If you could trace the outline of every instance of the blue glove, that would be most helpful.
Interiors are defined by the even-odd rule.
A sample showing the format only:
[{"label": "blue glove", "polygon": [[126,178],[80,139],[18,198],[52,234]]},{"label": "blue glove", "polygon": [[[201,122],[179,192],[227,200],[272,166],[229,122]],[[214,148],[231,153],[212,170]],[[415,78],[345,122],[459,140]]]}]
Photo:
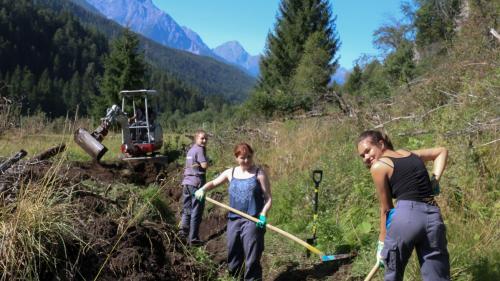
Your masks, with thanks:
[{"label": "blue glove", "polygon": [[438,181],[435,176],[436,175],[432,175],[431,179],[431,183],[432,191],[433,196],[436,196],[440,194],[440,186]]},{"label": "blue glove", "polygon": [[256,226],[259,228],[264,229],[266,226],[267,220],[266,216],[261,214],[260,216],[259,214],[259,222],[256,222]]},{"label": "blue glove", "polygon": [[383,258],[381,254],[382,250],[384,246],[384,242],[380,241],[378,241],[377,245],[377,249],[376,256],[379,266],[379,267],[383,268],[384,266]]},{"label": "blue glove", "polygon": [[195,198],[199,201],[203,201],[205,198],[205,192],[203,188],[201,188],[197,190],[194,194]]}]

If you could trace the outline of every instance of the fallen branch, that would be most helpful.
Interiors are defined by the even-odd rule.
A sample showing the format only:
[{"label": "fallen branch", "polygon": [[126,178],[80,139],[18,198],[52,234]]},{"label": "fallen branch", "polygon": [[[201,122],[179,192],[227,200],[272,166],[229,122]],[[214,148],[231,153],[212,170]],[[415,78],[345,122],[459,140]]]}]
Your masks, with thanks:
[{"label": "fallen branch", "polygon": [[39,161],[46,160],[60,153],[65,150],[66,147],[64,143],[57,146],[53,147],[52,147],[41,153],[33,157],[33,160],[37,160]]},{"label": "fallen branch", "polygon": [[1,163],[0,164],[0,174],[2,174],[6,172],[11,166],[20,160],[27,155],[27,152],[25,150],[21,150],[13,156],[9,158],[5,161]]},{"label": "fallen branch", "polygon": [[500,120],[500,118],[495,118],[486,122],[482,122],[468,123],[469,127],[456,131],[449,131],[444,134],[448,137],[452,136],[461,135],[468,134],[466,135],[471,135],[488,130],[489,129],[497,129],[498,123]]},{"label": "fallen branch", "polygon": [[398,136],[414,136],[418,135],[427,134],[431,133],[431,131],[427,130],[419,130],[412,132],[408,132],[398,133]]},{"label": "fallen branch", "polygon": [[373,128],[376,129],[381,128],[385,125],[391,122],[404,119],[413,119],[418,117],[420,117],[415,115],[411,115],[409,116],[404,116],[392,118],[389,120],[378,125]]},{"label": "fallen branch", "polygon": [[436,107],[428,111],[421,115],[414,115],[414,114],[407,116],[396,117],[382,123],[374,127],[374,129],[382,128],[383,127],[387,124],[394,121],[408,119],[424,118],[425,117],[431,113],[437,110],[442,108],[459,104],[460,103],[449,103],[451,104],[447,104]]},{"label": "fallen branch", "polygon": [[492,144],[497,142],[500,141],[500,139],[497,139],[492,141],[479,145],[478,145],[473,148],[476,148]]},{"label": "fallen branch", "polygon": [[490,65],[486,62],[479,62],[475,63],[471,63],[465,64],[462,66],[467,66],[482,65]]}]

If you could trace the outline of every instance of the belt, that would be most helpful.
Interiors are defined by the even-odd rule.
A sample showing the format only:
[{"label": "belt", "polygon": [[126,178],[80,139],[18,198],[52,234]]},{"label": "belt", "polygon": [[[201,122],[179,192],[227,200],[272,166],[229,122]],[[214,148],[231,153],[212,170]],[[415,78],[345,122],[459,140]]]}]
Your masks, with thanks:
[{"label": "belt", "polygon": [[429,205],[435,206],[438,207],[438,206],[437,202],[436,202],[434,197],[426,197],[428,198],[423,198],[422,201],[423,202]]}]

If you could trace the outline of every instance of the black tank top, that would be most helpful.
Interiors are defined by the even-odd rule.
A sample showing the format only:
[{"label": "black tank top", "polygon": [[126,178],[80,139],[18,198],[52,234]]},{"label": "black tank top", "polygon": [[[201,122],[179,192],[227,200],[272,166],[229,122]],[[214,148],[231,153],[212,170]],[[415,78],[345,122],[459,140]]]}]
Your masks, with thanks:
[{"label": "black tank top", "polygon": [[411,153],[409,156],[401,158],[387,157],[391,159],[394,164],[393,174],[389,180],[389,185],[391,189],[391,196],[397,200],[401,200],[424,201],[423,198],[428,198],[432,196],[432,189],[428,173],[424,163],[417,155]]}]

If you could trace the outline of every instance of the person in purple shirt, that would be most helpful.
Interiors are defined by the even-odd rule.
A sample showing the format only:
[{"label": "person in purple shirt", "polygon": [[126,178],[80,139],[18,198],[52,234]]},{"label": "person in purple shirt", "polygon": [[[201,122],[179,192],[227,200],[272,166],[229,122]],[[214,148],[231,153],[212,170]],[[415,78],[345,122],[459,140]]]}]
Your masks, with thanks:
[{"label": "person in purple shirt", "polygon": [[199,239],[199,227],[201,223],[204,206],[204,202],[195,199],[194,193],[206,183],[206,170],[208,167],[208,159],[206,155],[207,133],[201,129],[195,132],[195,141],[193,145],[189,150],[186,156],[186,160],[182,184],[183,192],[183,205],[180,228],[179,234],[181,238],[185,238],[189,244],[194,246],[199,245],[203,242]]}]

